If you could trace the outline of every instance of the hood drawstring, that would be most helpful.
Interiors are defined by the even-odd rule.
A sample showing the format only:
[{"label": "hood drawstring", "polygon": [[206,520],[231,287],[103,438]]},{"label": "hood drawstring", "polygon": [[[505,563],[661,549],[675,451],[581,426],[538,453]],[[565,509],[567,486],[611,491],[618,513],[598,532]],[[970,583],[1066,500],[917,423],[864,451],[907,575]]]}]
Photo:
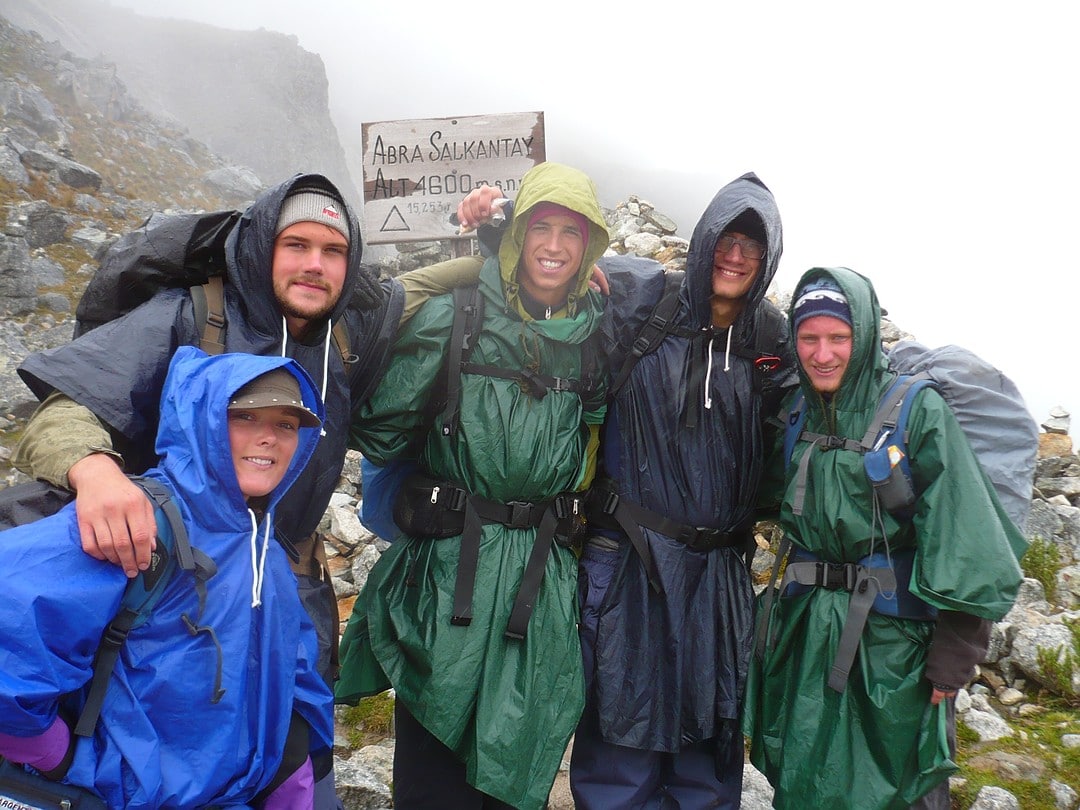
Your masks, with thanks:
[{"label": "hood drawstring", "polygon": [[[332,335],[332,331],[328,325],[324,346],[324,350],[322,376],[322,380],[320,394],[321,400],[325,403],[328,376],[329,354]],[[288,336],[287,323],[284,315],[282,318],[283,332],[283,338],[281,348],[281,357],[287,357],[287,350]],[[325,423],[320,429],[320,437],[326,437]]]},{"label": "hood drawstring", "polygon": [[[687,385],[687,402],[684,426],[689,429],[695,428],[704,411],[711,410],[713,403],[711,392],[711,382],[713,370],[713,350],[717,331],[711,327],[704,327],[690,339],[688,358],[689,370]],[[732,350],[732,329],[728,327],[725,351],[724,373],[731,370],[730,361]],[[701,390],[702,396],[699,400],[693,393]]]},{"label": "hood drawstring", "polygon": [[[707,366],[704,384],[704,393],[703,402],[705,410],[711,410],[712,405],[711,388],[711,376],[713,368],[713,351],[714,337],[711,333],[706,351]],[[730,371],[730,363],[732,336],[733,330],[729,327],[727,331],[727,335],[725,351],[725,359],[723,371],[726,373]]]},{"label": "hood drawstring", "polygon": [[248,509],[252,527],[250,538],[251,562],[253,575],[252,588],[252,608],[258,608],[261,604],[261,593],[263,585],[265,564],[268,548],[270,533],[271,517],[268,512],[264,517],[265,529],[263,535],[262,552],[260,557],[257,545],[258,527],[255,514],[252,510]]},{"label": "hood drawstring", "polygon": [[705,410],[711,410],[712,404],[711,389],[711,376],[713,363],[712,356],[712,352],[714,339],[711,335],[706,349],[707,365],[704,383],[704,394],[703,401]]}]

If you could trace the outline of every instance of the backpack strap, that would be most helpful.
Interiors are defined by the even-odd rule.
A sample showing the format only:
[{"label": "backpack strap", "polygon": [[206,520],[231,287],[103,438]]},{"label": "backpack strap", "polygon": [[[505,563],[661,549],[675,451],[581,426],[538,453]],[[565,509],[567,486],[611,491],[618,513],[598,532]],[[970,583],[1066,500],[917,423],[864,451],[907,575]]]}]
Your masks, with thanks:
[{"label": "backpack strap", "polygon": [[639,331],[626,358],[608,390],[608,396],[614,398],[625,384],[638,361],[645,355],[655,350],[669,332],[678,304],[678,295],[685,273],[684,271],[665,271],[664,288],[660,299]]},{"label": "backpack strap", "polygon": [[784,316],[775,306],[764,305],[759,308],[761,316],[755,331],[753,347],[744,348],[732,348],[732,355],[749,360],[753,363],[755,372],[753,379],[755,393],[760,393],[764,377],[779,369],[783,364],[783,359],[777,352],[785,320]]},{"label": "backpack strap", "polygon": [[[908,484],[904,489],[912,493],[910,470],[906,460],[906,421],[916,393],[924,387],[936,384],[928,373],[914,375],[900,375],[883,396],[867,429],[860,442],[846,437],[810,432],[801,427],[805,420],[805,401],[802,392],[798,393],[786,419],[784,446],[785,465],[790,462],[796,442],[805,441],[826,450],[843,449],[865,455],[864,465],[876,492],[880,492],[893,468],[897,468]],[[812,455],[808,452],[801,457],[795,476],[795,487],[792,505],[792,514],[802,515],[805,502],[809,461]],[[883,502],[888,512],[903,517],[913,495],[893,501],[887,497]],[[899,456],[904,462],[890,464],[887,456],[881,452],[891,440],[891,444],[900,450]]]},{"label": "backpack strap", "polygon": [[475,336],[481,327],[483,319],[483,301],[478,291],[478,285],[474,284],[453,289],[454,314],[447,359],[443,375],[443,388],[445,396],[445,409],[440,432],[445,436],[453,435],[457,428],[460,413],[461,375],[463,363],[475,346]]},{"label": "backpack strap", "polygon": [[[88,737],[92,735],[103,705],[106,691],[122,647],[130,631],[145,623],[177,567],[193,574],[199,599],[199,616],[204,611],[206,596],[206,581],[216,573],[216,566],[211,558],[191,546],[182,517],[168,489],[156,480],[134,476],[130,479],[141,488],[154,505],[157,530],[157,545],[152,554],[149,568],[128,582],[117,613],[105,628],[92,667],[93,671],[84,706],[74,729],[75,736]],[[221,658],[219,645],[218,676],[214,694],[220,694]]]},{"label": "backpack strap", "polygon": [[225,351],[224,340],[225,325],[223,279],[221,275],[212,276],[203,284],[189,288],[195,312],[195,320],[197,328],[201,335],[200,348],[209,355],[219,355]]},{"label": "backpack strap", "polygon": [[332,337],[342,358],[342,362],[347,368],[358,361],[359,357],[351,351],[351,345],[347,327],[343,318],[341,318],[333,324],[332,331]]}]

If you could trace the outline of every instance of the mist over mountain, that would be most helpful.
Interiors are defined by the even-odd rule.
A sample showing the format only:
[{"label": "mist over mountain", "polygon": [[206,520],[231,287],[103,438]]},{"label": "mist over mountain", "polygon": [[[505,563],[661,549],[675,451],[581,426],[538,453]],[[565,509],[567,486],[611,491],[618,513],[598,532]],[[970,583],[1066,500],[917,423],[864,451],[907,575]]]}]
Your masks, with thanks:
[{"label": "mist over mountain", "polygon": [[56,42],[76,56],[102,59],[115,64],[118,77],[144,108],[153,114],[183,128],[225,160],[251,169],[268,186],[303,170],[324,173],[334,178],[352,203],[359,204],[359,194],[346,165],[345,155],[329,112],[327,75],[321,57],[301,48],[296,37],[266,30],[233,31],[195,22],[146,17],[98,0],[0,0],[0,13],[17,27],[38,32],[46,42]]}]

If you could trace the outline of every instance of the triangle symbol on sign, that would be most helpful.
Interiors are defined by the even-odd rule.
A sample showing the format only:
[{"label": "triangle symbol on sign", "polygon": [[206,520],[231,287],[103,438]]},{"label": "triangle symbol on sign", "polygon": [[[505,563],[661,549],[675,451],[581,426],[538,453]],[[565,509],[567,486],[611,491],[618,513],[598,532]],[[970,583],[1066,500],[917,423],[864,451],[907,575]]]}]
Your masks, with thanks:
[{"label": "triangle symbol on sign", "polygon": [[391,208],[379,231],[383,232],[410,231],[411,229],[400,212],[396,205]]}]

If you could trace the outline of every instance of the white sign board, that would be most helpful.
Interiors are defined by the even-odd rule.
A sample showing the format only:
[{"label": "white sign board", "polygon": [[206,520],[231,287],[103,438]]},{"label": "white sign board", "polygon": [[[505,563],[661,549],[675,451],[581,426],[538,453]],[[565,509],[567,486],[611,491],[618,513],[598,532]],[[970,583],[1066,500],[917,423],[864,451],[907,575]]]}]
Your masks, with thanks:
[{"label": "white sign board", "polygon": [[531,112],[436,119],[422,119],[367,123],[362,125],[365,241],[371,244],[448,239],[458,236],[458,229],[448,220],[465,194],[483,184],[500,187],[507,198],[514,198],[524,172],[545,160],[543,112]]}]

